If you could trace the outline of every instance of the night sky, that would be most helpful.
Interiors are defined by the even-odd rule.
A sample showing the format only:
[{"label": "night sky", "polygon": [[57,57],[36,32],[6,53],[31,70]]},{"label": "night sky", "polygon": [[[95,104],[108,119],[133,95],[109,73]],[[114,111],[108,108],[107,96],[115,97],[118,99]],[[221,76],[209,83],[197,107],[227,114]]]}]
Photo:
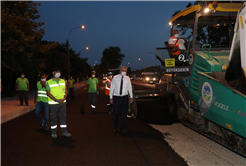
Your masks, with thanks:
[{"label": "night sky", "polygon": [[[55,41],[61,43],[65,43],[69,33],[74,28],[84,25],[85,29],[78,28],[73,30],[70,35],[70,45],[77,53],[86,47],[89,47],[89,50],[82,50],[80,57],[89,57],[88,64],[93,66],[96,60],[98,65],[101,59],[103,50],[111,46],[117,46],[121,48],[121,52],[125,55],[122,65],[136,69],[153,66],[155,65],[155,59],[154,55],[156,47],[164,47],[164,41],[168,41],[170,34],[169,20],[175,11],[185,9],[188,3],[190,2],[194,5],[194,1],[157,1],[153,2],[147,1],[123,1],[119,2],[115,1],[75,1],[71,2],[63,1],[43,1],[38,10],[42,17],[37,21],[45,21],[45,34],[42,40]],[[160,61],[156,60],[157,65],[160,65]],[[139,62],[138,57],[143,60]],[[148,52],[152,52],[154,54],[149,54]]]}]

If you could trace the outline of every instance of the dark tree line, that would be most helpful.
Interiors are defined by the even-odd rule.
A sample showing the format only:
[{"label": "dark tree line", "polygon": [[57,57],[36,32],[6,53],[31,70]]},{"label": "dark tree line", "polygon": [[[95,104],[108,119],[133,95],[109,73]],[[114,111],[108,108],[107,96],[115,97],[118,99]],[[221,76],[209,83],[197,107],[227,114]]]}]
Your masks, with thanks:
[{"label": "dark tree line", "polygon": [[1,1],[1,78],[3,89],[14,90],[15,79],[18,78],[23,71],[29,80],[31,89],[35,87],[36,83],[39,78],[39,74],[43,72],[47,74],[51,74],[52,68],[57,67],[61,68],[62,77],[67,77],[68,66],[70,67],[70,73],[76,78],[82,79],[85,75],[90,73],[91,69],[87,62],[88,58],[80,58],[71,47],[70,52],[70,63],[68,64],[67,49],[68,51],[68,42],[60,44],[61,43],[46,41],[42,40],[45,30],[43,26],[45,22],[38,22],[40,15],[37,8],[42,4],[32,1]]}]

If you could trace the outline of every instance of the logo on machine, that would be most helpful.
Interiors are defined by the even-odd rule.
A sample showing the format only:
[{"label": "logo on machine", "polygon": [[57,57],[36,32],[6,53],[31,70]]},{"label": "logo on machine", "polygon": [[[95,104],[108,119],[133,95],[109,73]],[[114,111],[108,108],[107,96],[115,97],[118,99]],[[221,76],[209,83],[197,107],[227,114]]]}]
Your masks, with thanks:
[{"label": "logo on machine", "polygon": [[180,54],[178,57],[179,62],[180,61],[184,61],[185,58],[183,54]]},{"label": "logo on machine", "polygon": [[205,82],[202,87],[202,97],[205,103],[207,104],[211,103],[213,97],[213,93],[211,85],[207,82]]},{"label": "logo on machine", "polygon": [[191,53],[189,56],[189,64],[192,65],[193,63],[193,55]]},{"label": "logo on machine", "polygon": [[187,88],[189,85],[189,81],[188,77],[185,77],[184,79],[184,83]]}]

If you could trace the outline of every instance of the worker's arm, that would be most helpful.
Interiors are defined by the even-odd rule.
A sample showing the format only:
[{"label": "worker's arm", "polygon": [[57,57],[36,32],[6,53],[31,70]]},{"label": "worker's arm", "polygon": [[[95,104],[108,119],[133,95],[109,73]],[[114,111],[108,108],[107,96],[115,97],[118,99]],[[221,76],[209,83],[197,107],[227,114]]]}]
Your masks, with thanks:
[{"label": "worker's arm", "polygon": [[27,83],[27,91],[31,90],[30,89],[29,83]]},{"label": "worker's arm", "polygon": [[179,46],[178,46],[174,44],[168,44],[168,46],[174,48],[179,49]]},{"label": "worker's arm", "polygon": [[65,88],[65,94],[63,99],[58,100],[59,104],[63,103],[66,99],[67,95],[67,88]]},{"label": "worker's arm", "polygon": [[56,99],[58,103],[58,101],[50,92],[50,90],[46,90],[47,94],[47,96],[51,98],[52,100],[56,101]]}]

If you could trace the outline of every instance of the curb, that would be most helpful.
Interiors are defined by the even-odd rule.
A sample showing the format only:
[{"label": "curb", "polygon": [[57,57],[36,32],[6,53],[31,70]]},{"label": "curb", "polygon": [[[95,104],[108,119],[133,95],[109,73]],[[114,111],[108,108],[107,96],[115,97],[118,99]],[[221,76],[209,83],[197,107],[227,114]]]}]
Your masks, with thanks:
[{"label": "curb", "polygon": [[33,106],[30,106],[21,110],[8,114],[1,117],[1,124],[16,118],[22,115],[32,111],[35,109],[36,105],[31,105]]},{"label": "curb", "polygon": [[[26,108],[19,110],[15,112],[13,112],[3,116],[1,116],[1,124],[2,124],[18,117],[25,114],[30,112],[34,110],[35,110],[36,106],[37,105],[33,105],[31,106],[30,106]],[[74,91],[76,91],[86,86],[87,85],[84,85],[80,87],[74,89]]]}]

